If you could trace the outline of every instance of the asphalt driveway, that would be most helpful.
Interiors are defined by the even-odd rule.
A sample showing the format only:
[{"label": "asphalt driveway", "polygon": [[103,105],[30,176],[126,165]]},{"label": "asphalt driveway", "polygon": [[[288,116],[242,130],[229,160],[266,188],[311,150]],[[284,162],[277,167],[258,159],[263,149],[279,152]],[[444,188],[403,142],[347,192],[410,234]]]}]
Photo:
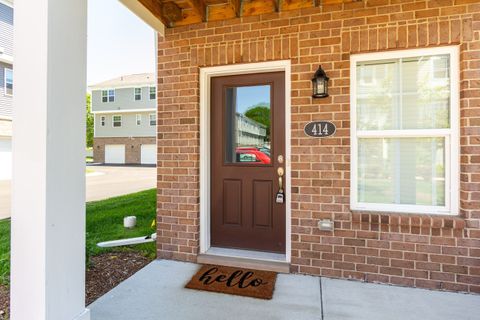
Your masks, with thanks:
[{"label": "asphalt driveway", "polygon": [[[155,188],[156,184],[156,167],[134,166],[113,166],[91,165],[87,167],[88,171],[86,178],[86,201],[93,201],[101,200],[117,196],[136,192],[148,189]],[[10,217],[10,207],[11,185],[10,180],[0,180],[0,220],[6,218]]]}]

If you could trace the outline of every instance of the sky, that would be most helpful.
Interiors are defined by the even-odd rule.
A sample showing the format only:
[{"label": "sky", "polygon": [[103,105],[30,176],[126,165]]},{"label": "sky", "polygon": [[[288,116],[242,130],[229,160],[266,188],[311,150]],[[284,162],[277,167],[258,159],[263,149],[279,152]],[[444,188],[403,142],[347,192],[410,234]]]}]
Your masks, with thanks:
[{"label": "sky", "polygon": [[257,104],[262,103],[270,103],[270,85],[261,85],[257,86],[237,87],[237,112],[243,113],[250,107]]},{"label": "sky", "polygon": [[126,8],[117,0],[88,0],[88,37],[87,86],[123,75],[129,74],[149,72],[154,73],[155,63],[154,49],[155,45],[154,31]]}]

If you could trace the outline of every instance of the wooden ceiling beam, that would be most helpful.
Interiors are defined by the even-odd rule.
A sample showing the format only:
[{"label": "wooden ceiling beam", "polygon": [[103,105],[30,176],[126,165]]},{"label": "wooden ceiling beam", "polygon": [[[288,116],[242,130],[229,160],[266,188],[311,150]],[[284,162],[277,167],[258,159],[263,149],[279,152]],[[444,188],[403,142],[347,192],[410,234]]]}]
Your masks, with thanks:
[{"label": "wooden ceiling beam", "polygon": [[207,7],[204,0],[186,0],[185,3],[187,3],[192,9],[201,19],[203,22],[207,21]]},{"label": "wooden ceiling beam", "polygon": [[242,0],[229,0],[230,3],[233,8],[236,17],[241,17],[242,13],[241,11],[243,10],[241,8],[242,4]]},{"label": "wooden ceiling beam", "polygon": [[170,22],[170,26],[174,26],[175,23],[182,20],[183,18],[182,14],[182,10],[178,7],[178,5],[173,2],[166,2],[162,4],[162,16]]}]

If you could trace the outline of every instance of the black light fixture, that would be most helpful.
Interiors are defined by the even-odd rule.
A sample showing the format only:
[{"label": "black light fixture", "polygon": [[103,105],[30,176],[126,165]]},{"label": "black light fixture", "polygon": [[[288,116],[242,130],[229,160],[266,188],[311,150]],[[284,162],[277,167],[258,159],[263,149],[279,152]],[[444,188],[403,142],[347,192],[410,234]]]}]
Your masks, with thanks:
[{"label": "black light fixture", "polygon": [[312,77],[313,93],[312,97],[315,98],[321,98],[328,97],[328,84],[329,78],[326,74],[324,70],[322,68],[320,64],[318,69],[315,73],[313,79]]}]

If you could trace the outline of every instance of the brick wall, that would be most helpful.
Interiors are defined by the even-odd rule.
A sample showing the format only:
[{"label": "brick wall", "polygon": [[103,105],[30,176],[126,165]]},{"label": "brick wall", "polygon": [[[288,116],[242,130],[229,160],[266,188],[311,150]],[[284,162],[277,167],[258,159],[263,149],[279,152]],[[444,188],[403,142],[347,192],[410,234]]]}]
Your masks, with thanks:
[{"label": "brick wall", "polygon": [[106,138],[98,137],[94,138],[93,151],[93,158],[94,162],[99,163],[105,163],[105,145],[110,144],[125,144],[125,164],[141,164],[141,144],[155,144],[156,142],[154,137],[118,137]]},{"label": "brick wall", "polygon": [[[195,262],[199,246],[199,67],[290,58],[292,65],[292,271],[302,273],[428,288],[475,292],[480,293],[480,7],[477,0],[365,0],[365,1],[247,17],[231,20],[205,23],[166,30],[165,38],[159,38],[158,65],[159,102],[158,109],[159,166],[158,176],[158,257]],[[349,208],[350,141],[349,96],[349,55],[353,53],[444,45],[460,44],[461,92],[461,150],[460,217],[351,212]],[[312,120],[330,120],[338,126],[336,136],[326,139],[310,139],[303,132],[304,123]],[[319,63],[331,78],[330,98],[312,100],[310,80]],[[321,232],[315,226],[322,217],[335,220],[335,232]]]}]

